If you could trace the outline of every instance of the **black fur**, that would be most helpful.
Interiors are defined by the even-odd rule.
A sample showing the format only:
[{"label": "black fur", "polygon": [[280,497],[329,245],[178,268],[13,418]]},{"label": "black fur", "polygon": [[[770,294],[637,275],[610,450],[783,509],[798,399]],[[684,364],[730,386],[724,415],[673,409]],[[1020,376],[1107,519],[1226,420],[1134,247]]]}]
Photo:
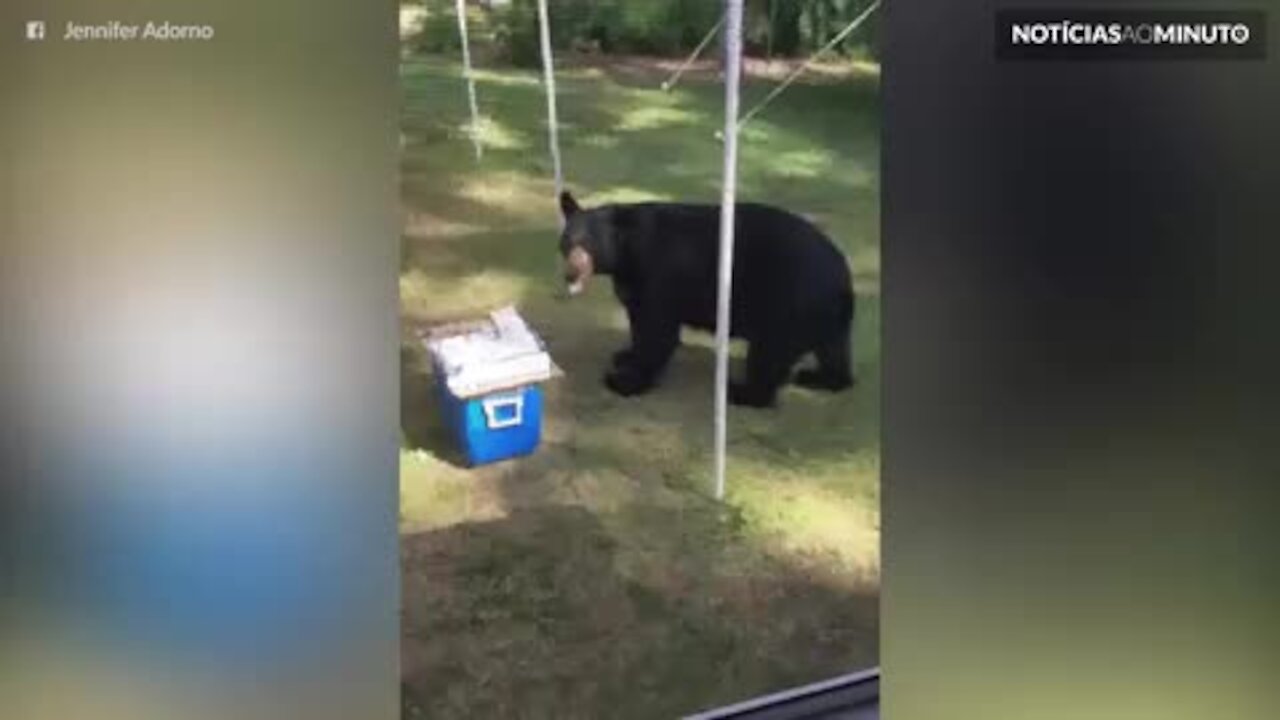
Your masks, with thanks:
[{"label": "black fur", "polygon": [[[807,353],[815,353],[817,368],[796,374],[796,384],[836,392],[852,385],[851,349],[855,299],[846,257],[819,229],[796,215],[762,204],[742,203],[737,206],[730,335],[749,342],[745,380],[730,384],[729,400],[736,405],[763,407],[775,405],[777,390],[789,380],[795,364]],[[631,345],[615,353],[604,383],[619,396],[642,394],[655,385],[678,344],[681,325],[714,332],[716,320],[720,206],[665,203],[618,204],[583,210],[567,192],[560,199],[566,222],[559,246],[563,257],[578,245],[592,257],[594,274],[611,275],[617,297],[626,309],[631,329]]]}]

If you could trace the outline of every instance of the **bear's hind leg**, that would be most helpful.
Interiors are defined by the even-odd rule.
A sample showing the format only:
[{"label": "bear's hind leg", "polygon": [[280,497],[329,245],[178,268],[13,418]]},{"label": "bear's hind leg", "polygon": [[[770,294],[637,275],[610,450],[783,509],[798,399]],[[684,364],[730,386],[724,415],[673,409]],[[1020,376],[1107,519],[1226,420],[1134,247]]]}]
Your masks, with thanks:
[{"label": "bear's hind leg", "polygon": [[844,390],[854,385],[857,381],[853,375],[849,332],[845,331],[840,333],[833,339],[819,345],[814,351],[818,366],[814,369],[807,369],[797,372],[794,379],[795,384],[805,388],[835,392]]}]

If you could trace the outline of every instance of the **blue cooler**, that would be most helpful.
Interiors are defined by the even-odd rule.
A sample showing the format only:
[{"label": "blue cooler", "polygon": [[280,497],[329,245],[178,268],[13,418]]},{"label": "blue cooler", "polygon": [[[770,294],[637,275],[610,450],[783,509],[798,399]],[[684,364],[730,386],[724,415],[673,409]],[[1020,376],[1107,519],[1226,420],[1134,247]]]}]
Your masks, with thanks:
[{"label": "blue cooler", "polygon": [[476,466],[528,455],[537,449],[541,438],[543,394],[538,384],[561,374],[548,355],[543,344],[511,307],[491,313],[489,321],[460,323],[436,328],[424,338],[432,355],[436,387],[445,421],[468,465]]},{"label": "blue cooler", "polygon": [[538,385],[529,385],[508,391],[496,392],[472,398],[461,398],[451,392],[443,380],[437,380],[446,421],[468,463],[473,466],[486,464],[531,454],[539,445],[541,436],[542,392]]}]

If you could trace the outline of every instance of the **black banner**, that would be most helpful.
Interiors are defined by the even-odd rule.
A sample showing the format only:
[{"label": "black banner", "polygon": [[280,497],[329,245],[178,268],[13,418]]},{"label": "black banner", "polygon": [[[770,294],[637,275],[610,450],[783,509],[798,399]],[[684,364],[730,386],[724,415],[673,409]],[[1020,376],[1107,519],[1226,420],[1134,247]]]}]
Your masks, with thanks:
[{"label": "black banner", "polygon": [[996,55],[1000,60],[1259,60],[1265,57],[1266,33],[1264,12],[1243,10],[1232,11],[1108,10],[1077,11],[1065,10],[1003,10],[996,13]]}]

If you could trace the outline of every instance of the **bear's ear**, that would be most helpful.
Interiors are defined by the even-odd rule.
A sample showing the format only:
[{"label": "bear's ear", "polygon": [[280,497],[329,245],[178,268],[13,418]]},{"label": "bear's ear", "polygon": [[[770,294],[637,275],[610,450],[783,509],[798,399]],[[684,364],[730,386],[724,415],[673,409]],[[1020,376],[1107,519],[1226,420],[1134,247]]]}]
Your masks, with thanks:
[{"label": "bear's ear", "polygon": [[562,191],[559,200],[563,216],[566,220],[580,211],[581,209],[578,203],[568,191]]}]

